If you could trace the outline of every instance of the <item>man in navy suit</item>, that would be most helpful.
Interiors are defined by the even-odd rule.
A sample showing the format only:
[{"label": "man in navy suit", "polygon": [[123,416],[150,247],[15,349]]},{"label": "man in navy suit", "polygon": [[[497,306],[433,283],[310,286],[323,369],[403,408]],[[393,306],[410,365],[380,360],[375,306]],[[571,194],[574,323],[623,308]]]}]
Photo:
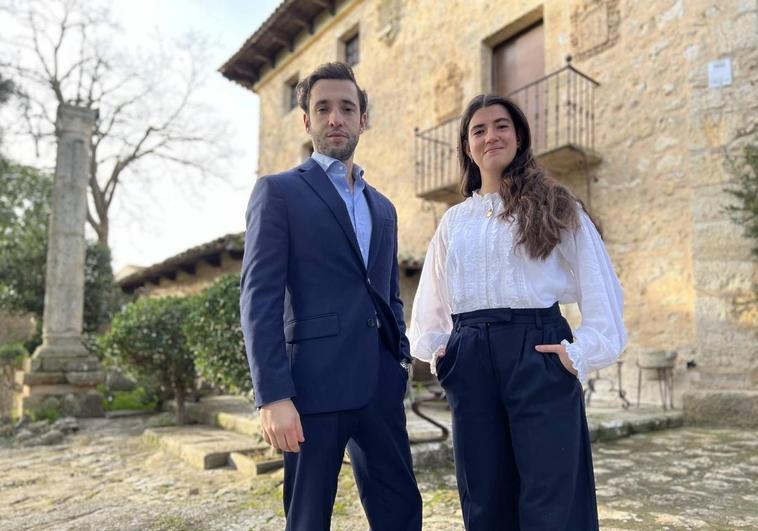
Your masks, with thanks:
[{"label": "man in navy suit", "polygon": [[241,282],[241,317],[248,358],[265,441],[285,453],[284,503],[288,530],[328,530],[345,448],[349,453],[362,503],[372,530],[421,530],[421,501],[413,471],[403,403],[411,359],[400,298],[397,253],[397,214],[390,201],[365,182],[363,170],[353,162],[353,154],[367,121],[367,95],[359,87],[348,64],[328,62],[298,84],[298,102],[304,113],[304,125],[315,146],[312,157],[295,169],[257,179],[246,213],[247,226]]}]

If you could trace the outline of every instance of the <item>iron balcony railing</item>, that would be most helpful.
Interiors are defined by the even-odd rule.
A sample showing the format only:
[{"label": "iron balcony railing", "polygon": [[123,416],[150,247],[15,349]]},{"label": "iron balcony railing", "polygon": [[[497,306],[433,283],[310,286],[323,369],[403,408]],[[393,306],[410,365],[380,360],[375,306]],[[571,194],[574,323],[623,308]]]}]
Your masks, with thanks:
[{"label": "iron balcony railing", "polygon": [[[598,83],[572,66],[568,57],[566,66],[546,76],[505,95],[519,105],[528,119],[531,131],[533,152],[538,157],[564,147],[569,147],[586,152],[594,152],[595,135],[594,122],[594,90]],[[415,130],[416,194],[431,199],[440,199],[457,188],[460,178],[460,174],[457,151],[460,116],[456,116],[426,130]]]}]

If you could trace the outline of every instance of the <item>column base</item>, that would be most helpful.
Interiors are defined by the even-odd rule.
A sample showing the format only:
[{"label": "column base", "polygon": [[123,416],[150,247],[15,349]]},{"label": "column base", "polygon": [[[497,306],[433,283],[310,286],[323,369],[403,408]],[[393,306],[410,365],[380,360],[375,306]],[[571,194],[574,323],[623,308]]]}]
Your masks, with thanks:
[{"label": "column base", "polygon": [[15,378],[18,391],[15,396],[14,411],[19,417],[26,416],[48,417],[52,416],[101,417],[105,415],[102,402],[102,395],[95,389],[99,385],[105,383],[105,374],[101,369],[99,359],[89,353],[78,340],[56,341],[52,343],[43,343],[25,363],[22,370],[16,371]]}]

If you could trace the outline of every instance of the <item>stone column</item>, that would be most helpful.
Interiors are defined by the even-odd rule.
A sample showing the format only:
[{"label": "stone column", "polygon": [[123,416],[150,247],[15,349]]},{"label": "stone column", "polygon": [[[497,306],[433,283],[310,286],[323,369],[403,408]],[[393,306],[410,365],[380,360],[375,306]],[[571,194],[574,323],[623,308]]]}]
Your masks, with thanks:
[{"label": "stone column", "polygon": [[16,405],[18,414],[27,414],[33,411],[56,409],[62,413],[78,416],[103,416],[102,399],[94,387],[105,380],[97,357],[90,354],[83,345],[82,336],[84,298],[84,268],[86,249],[85,230],[91,137],[97,115],[96,110],[63,104],[58,109],[56,125],[57,155],[51,216],[49,227],[43,330],[43,342],[15,378],[22,389],[17,397]]}]

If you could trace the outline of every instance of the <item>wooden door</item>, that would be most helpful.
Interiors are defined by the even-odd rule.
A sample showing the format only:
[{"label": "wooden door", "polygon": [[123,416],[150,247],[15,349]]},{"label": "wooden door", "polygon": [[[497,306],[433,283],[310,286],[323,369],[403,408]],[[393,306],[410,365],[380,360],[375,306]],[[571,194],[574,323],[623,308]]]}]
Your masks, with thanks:
[{"label": "wooden door", "polygon": [[538,153],[546,145],[546,126],[544,109],[547,102],[544,84],[529,85],[545,76],[544,31],[544,25],[540,22],[498,45],[493,50],[493,80],[495,93],[509,97],[520,106],[528,119],[531,131],[533,152]]}]

